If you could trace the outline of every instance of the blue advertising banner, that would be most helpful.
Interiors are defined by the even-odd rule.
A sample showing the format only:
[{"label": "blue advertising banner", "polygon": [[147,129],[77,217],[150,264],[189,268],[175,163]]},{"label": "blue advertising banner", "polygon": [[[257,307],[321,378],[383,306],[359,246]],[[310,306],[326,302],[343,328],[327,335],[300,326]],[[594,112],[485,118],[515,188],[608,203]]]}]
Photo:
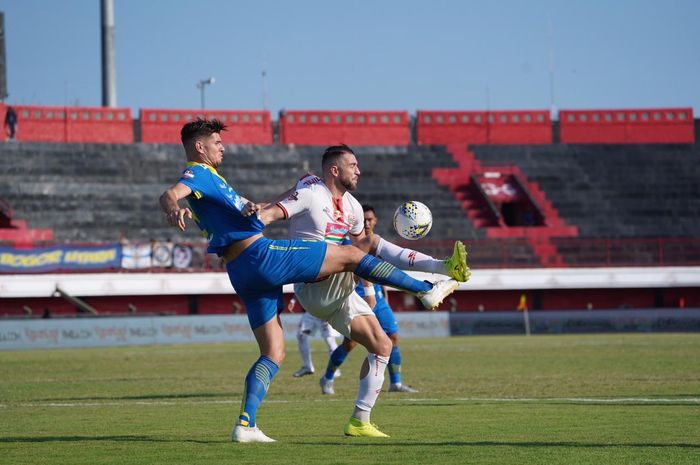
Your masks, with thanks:
[{"label": "blue advertising banner", "polygon": [[99,269],[119,268],[121,264],[121,245],[117,243],[97,246],[74,247],[70,246],[56,246],[28,249],[0,248],[0,273],[45,272],[63,270],[76,270]]}]

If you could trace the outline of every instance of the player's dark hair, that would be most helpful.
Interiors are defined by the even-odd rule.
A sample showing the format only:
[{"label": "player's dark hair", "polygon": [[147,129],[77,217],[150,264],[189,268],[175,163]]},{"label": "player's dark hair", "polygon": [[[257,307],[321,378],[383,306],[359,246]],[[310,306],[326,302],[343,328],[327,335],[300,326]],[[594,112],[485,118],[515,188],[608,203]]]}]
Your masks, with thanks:
[{"label": "player's dark hair", "polygon": [[331,146],[326,148],[323,154],[322,159],[322,167],[325,168],[329,164],[335,163],[340,156],[344,154],[350,154],[355,155],[352,149],[344,144],[339,145]]},{"label": "player's dark hair", "polygon": [[181,130],[181,140],[183,145],[187,146],[196,139],[200,137],[207,137],[215,133],[219,133],[226,130],[226,125],[217,119],[212,119],[210,120],[199,118],[184,125]]},{"label": "player's dark hair", "polygon": [[363,212],[367,212],[370,211],[374,213],[375,213],[375,217],[376,215],[376,211],[373,206],[367,204],[363,204],[362,206]]}]

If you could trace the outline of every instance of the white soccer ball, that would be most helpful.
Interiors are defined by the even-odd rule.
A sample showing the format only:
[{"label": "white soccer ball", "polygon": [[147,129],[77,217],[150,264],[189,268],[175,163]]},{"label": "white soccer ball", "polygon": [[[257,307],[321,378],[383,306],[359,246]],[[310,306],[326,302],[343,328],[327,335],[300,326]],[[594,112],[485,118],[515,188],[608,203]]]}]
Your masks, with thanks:
[{"label": "white soccer ball", "polygon": [[409,201],[400,205],[397,209],[394,215],[393,222],[394,228],[401,237],[408,240],[417,240],[426,236],[429,232],[432,226],[432,214],[429,208],[423,203],[416,201]]}]

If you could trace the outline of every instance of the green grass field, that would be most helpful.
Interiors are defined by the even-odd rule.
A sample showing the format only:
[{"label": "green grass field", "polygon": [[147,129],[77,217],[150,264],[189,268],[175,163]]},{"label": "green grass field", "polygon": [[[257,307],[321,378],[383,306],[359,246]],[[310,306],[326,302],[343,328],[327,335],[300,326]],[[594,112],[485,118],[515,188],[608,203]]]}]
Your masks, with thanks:
[{"label": "green grass field", "polygon": [[327,357],[320,341],[313,341],[317,374],[296,380],[290,374],[300,366],[295,344],[288,346],[288,356],[258,415],[258,423],[267,434],[279,441],[274,444],[231,444],[229,432],[238,413],[243,379],[258,350],[251,344],[7,352],[0,352],[0,464],[347,464],[700,464],[700,334],[634,334],[515,337],[467,337],[402,341],[405,382],[421,390],[418,394],[382,393],[372,417],[391,439],[346,439],[341,432],[354,404],[359,366],[363,357],[359,349],[350,355],[336,384],[336,396],[322,398],[317,382]]}]

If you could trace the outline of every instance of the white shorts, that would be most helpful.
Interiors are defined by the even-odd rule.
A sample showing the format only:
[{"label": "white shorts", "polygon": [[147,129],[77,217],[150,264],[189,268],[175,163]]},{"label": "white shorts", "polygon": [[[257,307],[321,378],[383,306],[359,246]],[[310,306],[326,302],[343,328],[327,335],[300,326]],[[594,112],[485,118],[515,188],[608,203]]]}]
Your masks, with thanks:
[{"label": "white shorts", "polygon": [[294,290],[300,304],[307,312],[320,319],[329,322],[331,326],[350,339],[350,324],[357,315],[373,315],[372,310],[362,297],[354,291],[355,287],[354,274],[350,272],[332,274],[328,279],[314,283],[294,283]]},{"label": "white shorts", "polygon": [[322,338],[326,339],[329,337],[336,338],[342,336],[339,332],[332,328],[329,323],[314,316],[307,312],[305,312],[300,319],[298,332],[307,334],[310,336],[314,336],[318,330]]}]

